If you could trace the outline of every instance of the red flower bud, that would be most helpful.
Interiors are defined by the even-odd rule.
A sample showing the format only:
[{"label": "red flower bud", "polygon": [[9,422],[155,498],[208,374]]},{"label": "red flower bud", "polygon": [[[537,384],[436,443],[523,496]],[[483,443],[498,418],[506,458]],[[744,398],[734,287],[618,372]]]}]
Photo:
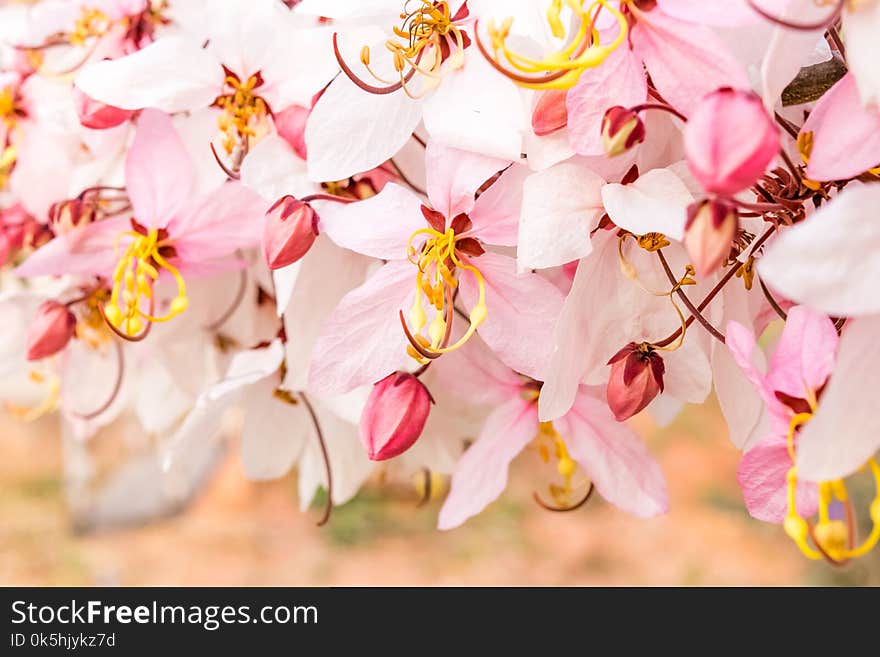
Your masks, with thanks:
[{"label": "red flower bud", "polygon": [[566,91],[551,89],[540,93],[532,114],[532,127],[536,136],[546,136],[565,128],[568,120],[566,102]]},{"label": "red flower bud", "polygon": [[611,370],[607,388],[607,400],[610,408],[618,421],[624,421],[641,411],[664,389],[663,379],[665,367],[662,357],[649,345],[645,343],[637,344],[633,342],[622,349],[609,360]]},{"label": "red flower bud", "polygon": [[263,252],[269,268],[273,270],[285,267],[301,259],[310,249],[318,234],[318,217],[312,207],[291,196],[285,196],[275,203],[267,213],[263,237]]},{"label": "red flower bud", "polygon": [[760,177],[781,149],[779,130],[766,111],[760,98],[755,93],[723,88],[705,96],[688,120],[684,134],[685,153],[691,173],[708,193],[723,195],[733,195],[752,186]]},{"label": "red flower bud", "polygon": [[27,336],[27,360],[31,361],[43,359],[56,353],[65,347],[74,334],[76,326],[76,318],[65,305],[54,300],[50,300],[43,303],[38,310],[28,329]]},{"label": "red flower bud", "polygon": [[360,437],[370,459],[376,461],[386,460],[402,454],[412,446],[422,433],[430,411],[432,399],[426,387],[412,374],[401,372],[395,372],[376,384],[368,399],[360,420]]},{"label": "red flower bud", "polygon": [[716,200],[705,200],[688,206],[688,216],[685,228],[684,244],[690,256],[697,273],[704,277],[712,274],[728,256],[738,228],[738,213],[732,205]]},{"label": "red flower bud", "polygon": [[293,105],[273,116],[277,132],[293,149],[300,158],[305,160],[307,156],[307,150],[304,136],[305,132],[306,123],[310,113],[310,109],[297,105]]},{"label": "red flower bud", "polygon": [[70,199],[55,203],[49,208],[48,219],[54,233],[58,235],[64,234],[84,225],[94,222],[97,218],[97,206],[95,201],[87,195],[86,197]]},{"label": "red flower bud", "polygon": [[644,124],[636,112],[621,106],[615,106],[608,109],[603,118],[601,129],[603,147],[608,157],[614,157],[623,153],[645,140],[646,133]]},{"label": "red flower bud", "polygon": [[80,122],[84,127],[97,130],[102,130],[116,127],[127,121],[133,116],[134,112],[129,110],[124,110],[93,99],[74,86],[73,91],[74,103]]}]

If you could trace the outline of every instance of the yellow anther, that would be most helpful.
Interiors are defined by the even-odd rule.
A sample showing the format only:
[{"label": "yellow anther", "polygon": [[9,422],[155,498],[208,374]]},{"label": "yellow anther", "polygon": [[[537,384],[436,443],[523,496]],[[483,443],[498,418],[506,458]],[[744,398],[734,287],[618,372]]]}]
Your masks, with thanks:
[{"label": "yellow anther", "polygon": [[829,521],[819,522],[814,530],[814,535],[817,542],[830,556],[835,557],[845,549],[849,538],[849,531],[846,523],[840,520],[827,520]]},{"label": "yellow anther", "polygon": [[[109,323],[131,337],[137,335],[144,329],[144,322],[164,322],[184,312],[188,306],[185,283],[178,269],[167,261],[160,253],[161,249],[168,245],[160,240],[158,230],[154,229],[145,234],[135,231],[126,231],[117,237],[116,248],[118,253],[123,238],[130,238],[131,242],[124,251],[114,272],[112,289],[110,301],[104,306],[104,313]],[[174,278],[177,284],[178,293],[171,303],[168,314],[164,316],[155,317],[144,311],[145,301],[152,299],[152,285],[159,277],[160,270],[164,270]]]},{"label": "yellow anther", "polygon": [[808,531],[808,527],[806,521],[798,516],[794,515],[787,515],[784,521],[784,530],[789,537],[796,542],[805,541]]},{"label": "yellow anther", "polygon": [[[610,54],[624,43],[628,34],[628,23],[626,17],[607,0],[595,0],[585,9],[583,0],[564,0],[566,4],[579,20],[578,30],[568,39],[565,47],[538,60],[515,53],[508,48],[506,44],[512,20],[508,19],[498,29],[492,21],[488,27],[493,52],[492,57],[498,68],[503,70],[510,66],[508,76],[521,86],[534,89],[568,89],[575,85],[584,71],[601,65]],[[611,43],[601,45],[599,32],[595,26],[595,18],[603,9],[612,15],[619,25],[618,34]],[[562,0],[554,0],[547,12],[548,24],[554,36],[563,39],[567,37],[560,15]]]},{"label": "yellow anther", "polygon": [[560,475],[564,477],[571,477],[575,470],[576,465],[575,465],[574,461],[567,457],[564,457],[559,460],[557,465],[557,469]]},{"label": "yellow anther", "polygon": [[83,46],[90,38],[102,36],[108,32],[113,23],[105,13],[98,9],[83,7],[80,16],[76,21],[73,30],[68,36],[69,43],[74,46]]},{"label": "yellow anther", "polygon": [[253,92],[260,85],[257,76],[252,76],[243,82],[232,76],[227,76],[225,80],[226,93],[216,99],[215,104],[224,111],[217,118],[218,127],[223,135],[223,146],[228,155],[232,155],[238,145],[244,147],[249,139],[258,137],[268,129],[266,125],[268,110],[265,100]]},{"label": "yellow anther", "polygon": [[[462,260],[456,249],[457,236],[452,228],[442,232],[426,227],[414,232],[410,237],[407,247],[407,257],[417,268],[413,303],[409,311],[409,328],[413,336],[418,340],[427,320],[423,305],[425,301],[432,307],[435,314],[428,328],[429,338],[423,346],[440,355],[458,349],[470,339],[478,327],[487,317],[485,279],[476,267]],[[460,270],[475,277],[479,292],[477,302],[471,310],[468,329],[456,343],[450,346],[443,346],[442,342],[447,332],[447,315],[451,315],[453,309],[447,306],[459,284],[456,274]],[[417,252],[413,243],[423,235],[428,238]],[[423,357],[410,345],[408,352],[421,362]]]}]

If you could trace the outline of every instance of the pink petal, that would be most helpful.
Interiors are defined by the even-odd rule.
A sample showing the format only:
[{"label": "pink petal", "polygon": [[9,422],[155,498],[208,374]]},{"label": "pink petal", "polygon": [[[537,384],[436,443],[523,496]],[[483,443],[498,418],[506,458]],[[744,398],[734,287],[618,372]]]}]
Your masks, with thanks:
[{"label": "pink petal", "polygon": [[524,180],[530,172],[527,166],[515,164],[502,174],[500,178],[481,194],[477,200],[470,215],[473,225],[472,233],[484,243],[503,246],[516,246],[518,237],[518,229],[521,210]]},{"label": "pink petal", "polygon": [[506,486],[509,464],[538,433],[537,409],[534,403],[515,397],[494,410],[489,416],[476,442],[468,448],[460,459],[452,477],[450,492],[440,512],[437,528],[444,530],[455,528],[480,512],[500,495]]},{"label": "pink petal", "polygon": [[335,203],[324,203],[316,207],[319,217],[319,230],[327,235],[339,246],[376,258],[388,260],[406,259],[408,241],[414,232],[428,227],[421,210],[421,201],[411,192],[395,183],[388,183],[379,194],[368,199],[346,205]]},{"label": "pink petal", "polygon": [[877,411],[877,374],[880,369],[880,315],[848,322],[841,338],[837,363],[829,383],[820,400],[818,410],[812,419],[803,429],[799,437],[797,455],[799,470],[802,476],[813,481],[826,481],[848,476],[857,470],[880,449],[880,415]]},{"label": "pink petal", "polygon": [[[470,261],[479,269],[485,279],[488,316],[477,332],[504,363],[522,373],[542,381],[553,350],[553,331],[564,300],[562,294],[551,282],[534,273],[517,273],[515,259],[490,252]],[[467,308],[473,308],[477,301],[478,289],[473,276],[468,272],[462,272],[460,287],[463,301]]]},{"label": "pink petal", "polygon": [[625,511],[641,517],[650,517],[665,513],[668,509],[668,498],[665,481],[659,466],[643,443],[627,425],[616,421],[605,403],[589,395],[582,387],[571,410],[561,419],[554,421],[554,426],[562,437],[572,458],[580,465],[595,485],[598,492],[607,500]]},{"label": "pink petal", "polygon": [[682,239],[687,218],[687,207],[695,200],[683,181],[671,169],[653,169],[640,176],[636,181],[629,185],[609,184],[602,188],[602,198],[608,215],[616,225],[638,235],[643,235],[650,232],[659,232],[678,241]]},{"label": "pink petal", "polygon": [[217,190],[193,202],[190,206],[183,209],[179,218],[169,225],[169,232],[181,262],[199,262],[223,257],[233,254],[236,250],[252,247],[259,244],[262,236],[265,213],[268,204],[257,193],[236,182],[232,181],[224,184]]},{"label": "pink petal", "polygon": [[813,145],[806,173],[812,179],[821,181],[847,179],[858,175],[880,164],[880,110],[863,106],[854,74],[847,74],[822,96],[802,128],[801,133],[813,132]]},{"label": "pink petal", "polygon": [[797,398],[806,398],[810,391],[816,392],[825,384],[833,368],[838,340],[838,335],[833,323],[826,315],[812,310],[804,306],[797,306],[790,309],[783,331],[769,365],[766,382],[772,391],[780,391]]},{"label": "pink petal", "polygon": [[[24,277],[47,275],[60,276],[70,274],[98,275],[111,276],[116,266],[118,258],[114,248],[117,237],[124,232],[132,229],[128,218],[117,218],[93,223],[57,237],[30,255],[26,261],[15,270],[16,275]],[[126,242],[122,242],[119,247],[124,250]]]},{"label": "pink petal", "polygon": [[309,388],[319,394],[342,394],[360,386],[375,383],[396,370],[406,368],[414,362],[407,354],[407,341],[399,320],[399,310],[408,311],[414,293],[415,267],[406,260],[387,263],[365,283],[345,296],[324,324],[321,337],[316,342],[309,368]]},{"label": "pink petal", "polygon": [[499,404],[514,396],[518,396],[522,388],[522,378],[507,366],[503,364],[479,336],[475,336],[458,350],[437,360],[432,367],[443,387],[447,388],[461,399],[475,405],[486,404]]},{"label": "pink petal", "polygon": [[[622,46],[611,53],[601,66],[588,70],[566,96],[568,115],[569,143],[576,153],[583,155],[605,155],[601,135],[601,124],[606,110],[615,105],[631,107],[645,101],[647,96],[647,84],[644,69],[640,60],[629,47]],[[612,39],[603,35],[602,42]]]},{"label": "pink petal", "polygon": [[126,185],[137,222],[149,228],[162,228],[175,218],[188,199],[192,191],[195,179],[194,167],[184,144],[174,129],[170,118],[161,112],[154,110],[146,110],[140,116],[134,141],[129,151],[126,162]]},{"label": "pink petal", "polygon": [[432,140],[427,145],[425,156],[427,174],[427,193],[432,208],[450,219],[462,213],[470,213],[474,206],[475,192],[490,178],[507,167],[511,162],[460,150],[442,145]]},{"label": "pink petal", "polygon": [[[657,0],[657,6],[666,15],[691,23],[724,27],[731,27],[755,24],[763,19],[749,7],[746,0],[725,0],[721,2],[708,2],[704,0]],[[771,6],[764,0],[759,0],[761,8]]]},{"label": "pink petal", "polygon": [[[738,468],[737,476],[749,514],[760,520],[776,523],[780,523],[784,520],[788,508],[786,475],[792,466],[792,461],[788,452],[786,439],[771,435],[743,455]],[[815,484],[800,480],[797,486],[796,495],[797,511],[803,517],[808,517],[814,514],[819,500]]]},{"label": "pink petal", "polygon": [[654,83],[664,98],[675,107],[686,114],[690,112],[704,95],[718,88],[728,86],[741,89],[750,89],[747,73],[714,32],[710,28],[676,19],[656,10],[646,12],[633,8],[637,23],[630,35],[635,51],[644,61]]}]

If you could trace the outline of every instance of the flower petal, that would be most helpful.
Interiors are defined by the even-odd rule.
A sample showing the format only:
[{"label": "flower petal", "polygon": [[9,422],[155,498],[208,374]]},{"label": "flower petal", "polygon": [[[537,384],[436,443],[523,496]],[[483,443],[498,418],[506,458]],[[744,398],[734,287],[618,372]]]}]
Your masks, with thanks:
[{"label": "flower petal", "polygon": [[820,401],[818,411],[802,430],[798,440],[797,460],[800,476],[812,481],[826,481],[848,476],[863,466],[880,448],[880,415],[877,411],[877,373],[880,369],[880,316],[853,320],[846,328],[840,340],[839,351],[835,369]]},{"label": "flower petal", "polygon": [[659,466],[643,443],[627,425],[616,421],[605,403],[592,397],[582,387],[572,408],[564,417],[554,422],[554,426],[563,438],[571,456],[583,469],[595,485],[597,490],[605,499],[625,511],[641,517],[650,517],[665,513],[668,509],[668,498],[665,481]]},{"label": "flower petal", "polygon": [[[788,511],[787,488],[787,474],[792,465],[785,438],[770,436],[745,453],[738,466],[737,477],[750,515],[765,522],[782,523]],[[818,507],[818,493],[816,485],[803,480],[798,482],[796,493],[797,511],[803,517],[811,517]]]},{"label": "flower petal", "polygon": [[425,162],[427,173],[427,194],[433,209],[450,219],[462,213],[470,213],[474,206],[476,191],[490,178],[510,165],[509,161],[485,156],[445,146],[431,139],[426,147]]},{"label": "flower petal", "polygon": [[568,161],[531,175],[525,181],[519,231],[518,261],[521,268],[545,268],[557,266],[582,258],[592,251],[590,233],[604,212],[600,190],[605,183],[603,178],[577,162]]},{"label": "flower petal", "polygon": [[479,513],[502,493],[507,484],[509,464],[537,434],[539,428],[535,404],[526,400],[514,398],[499,406],[489,415],[479,437],[461,456],[452,477],[449,494],[439,514],[438,528],[442,530],[452,529],[459,526],[469,518]]},{"label": "flower petal", "polygon": [[880,202],[880,185],[851,185],[802,223],[786,230],[770,245],[758,264],[758,271],[767,284],[787,298],[835,316],[857,316],[880,313],[880,297],[877,293],[876,283],[880,278],[880,258],[875,257],[880,250],[880,224],[876,215]]},{"label": "flower petal", "polygon": [[658,232],[678,241],[683,238],[688,206],[693,202],[694,198],[682,180],[669,169],[653,169],[640,176],[636,181],[629,185],[609,184],[604,186],[601,193],[604,204],[609,216],[616,225],[639,236],[652,232]]}]

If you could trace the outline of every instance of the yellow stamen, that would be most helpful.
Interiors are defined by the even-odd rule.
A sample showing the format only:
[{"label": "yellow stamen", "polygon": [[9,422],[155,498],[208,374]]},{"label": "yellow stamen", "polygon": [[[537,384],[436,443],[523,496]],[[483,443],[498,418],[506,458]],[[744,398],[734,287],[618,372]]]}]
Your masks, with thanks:
[{"label": "yellow stamen", "polygon": [[[391,54],[397,80],[388,80],[377,74],[371,67],[371,53],[368,45],[361,49],[361,62],[373,78],[379,82],[387,85],[400,84],[405,94],[413,98],[418,98],[441,84],[444,74],[463,66],[464,34],[453,22],[448,2],[433,2],[429,0],[420,0],[421,4],[416,10],[401,12],[402,25],[392,28],[397,39],[388,39],[385,45]],[[408,87],[413,73],[418,73],[425,79],[421,93],[417,94]],[[451,53],[446,72],[440,73],[443,62],[441,49],[444,42],[449,45]]]},{"label": "yellow stamen", "polygon": [[[120,241],[125,237],[134,238],[120,259],[113,276],[113,286],[110,301],[104,308],[104,314],[112,325],[128,336],[137,336],[144,327],[144,322],[166,322],[185,311],[188,306],[185,283],[178,269],[169,263],[160,253],[160,248],[168,245],[159,239],[158,230],[152,229],[145,235],[135,231],[127,231],[117,236],[116,245],[118,253]],[[163,316],[154,316],[145,312],[142,308],[144,300],[152,299],[152,287],[159,276],[161,270],[167,271],[177,282],[178,294],[170,305],[169,312]]]},{"label": "yellow stamen", "polygon": [[259,81],[258,76],[252,76],[243,82],[232,76],[227,76],[225,82],[227,93],[219,97],[215,102],[223,111],[218,118],[218,125],[224,136],[222,145],[228,155],[232,155],[237,146],[245,147],[251,140],[260,138],[267,130],[266,121],[268,114],[267,103],[255,91]]},{"label": "yellow stamen", "polygon": [[98,9],[83,7],[80,17],[75,22],[73,31],[69,33],[68,38],[69,43],[73,46],[81,47],[91,38],[100,37],[106,34],[112,26],[114,24],[105,13]]},{"label": "yellow stamen", "polygon": [[[520,55],[510,50],[506,45],[513,19],[508,18],[498,26],[491,20],[488,27],[494,62],[500,67],[510,66],[515,71],[509,76],[521,86],[533,89],[568,89],[575,85],[584,71],[600,66],[610,54],[623,44],[628,34],[628,23],[626,17],[606,0],[595,0],[585,9],[583,0],[553,0],[547,12],[548,23],[554,36],[561,39],[567,38],[561,17],[563,1],[580,20],[578,29],[571,37],[565,47],[538,60]],[[602,8],[612,14],[619,26],[618,36],[610,43],[603,46],[600,42],[600,35],[594,24],[595,16]],[[551,76],[549,80],[540,80],[541,75]]]},{"label": "yellow stamen", "polygon": [[[452,228],[443,233],[427,227],[411,234],[407,248],[407,258],[418,267],[415,284],[415,296],[408,315],[410,331],[420,345],[437,354],[448,353],[461,347],[470,339],[487,316],[485,281],[481,273],[476,267],[460,259],[456,249],[457,236]],[[453,295],[448,293],[458,287],[457,270],[466,271],[476,279],[479,292],[477,301],[469,315],[469,328],[454,345],[446,346],[442,344],[448,330],[446,317],[453,311],[447,307]],[[424,301],[433,308],[435,314],[429,326],[427,339],[420,334],[428,322],[424,307]],[[413,242],[421,236],[429,237],[419,253],[415,250]]]}]

